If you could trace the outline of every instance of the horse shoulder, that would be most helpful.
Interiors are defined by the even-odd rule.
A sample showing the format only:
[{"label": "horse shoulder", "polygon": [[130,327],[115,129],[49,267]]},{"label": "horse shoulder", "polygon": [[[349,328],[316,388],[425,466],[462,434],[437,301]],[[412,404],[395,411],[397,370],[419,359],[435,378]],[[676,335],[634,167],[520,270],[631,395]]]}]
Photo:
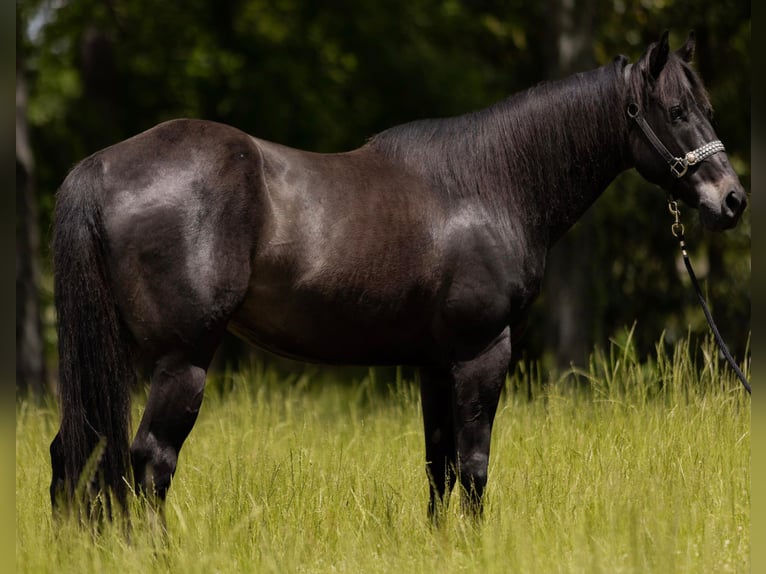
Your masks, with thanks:
[{"label": "horse shoulder", "polygon": [[491,337],[507,326],[519,323],[539,292],[545,258],[544,250],[531,248],[520,229],[514,231],[491,223],[486,214],[476,208],[467,208],[456,213],[443,228],[442,237],[444,264],[441,311],[438,320],[439,327],[454,335],[462,333],[475,338]]}]

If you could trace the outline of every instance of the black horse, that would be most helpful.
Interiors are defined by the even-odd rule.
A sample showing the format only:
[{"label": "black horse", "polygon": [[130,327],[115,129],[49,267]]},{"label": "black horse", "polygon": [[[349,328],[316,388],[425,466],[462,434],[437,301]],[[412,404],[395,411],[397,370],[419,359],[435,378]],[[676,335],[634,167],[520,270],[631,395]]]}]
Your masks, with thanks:
[{"label": "black horse", "polygon": [[[101,488],[121,503],[126,502],[131,471],[138,490],[166,497],[182,445],[198,416],[209,363],[226,330],[278,354],[309,361],[340,364],[406,364],[420,367],[427,472],[431,486],[429,510],[432,516],[459,480],[466,508],[479,512],[486,483],[492,423],[511,357],[514,333],[539,290],[548,249],[579,218],[619,173],[632,167],[699,211],[702,224],[715,231],[734,227],[745,207],[747,197],[710,124],[711,107],[702,83],[689,65],[694,51],[693,34],[678,51],[669,51],[667,32],[634,63],[621,56],[606,66],[533,88],[483,110],[455,118],[418,121],[384,131],[353,152],[325,155],[301,151],[261,140],[226,125],[189,119],[170,121],[90,156],[72,170],[57,193],[54,242],[55,302],[58,314],[61,426],[52,444],[52,501],[70,503]],[[143,418],[129,449],[129,392],[139,366],[151,370],[151,387]],[[91,488],[77,487],[82,474]]]}]

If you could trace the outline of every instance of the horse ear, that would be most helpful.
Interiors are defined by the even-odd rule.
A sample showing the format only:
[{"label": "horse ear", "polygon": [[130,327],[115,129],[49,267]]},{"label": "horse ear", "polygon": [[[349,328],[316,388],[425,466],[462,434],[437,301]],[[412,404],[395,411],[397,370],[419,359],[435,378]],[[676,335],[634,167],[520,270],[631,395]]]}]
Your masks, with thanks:
[{"label": "horse ear", "polygon": [[696,44],[696,38],[695,33],[692,29],[689,33],[686,43],[680,48],[677,51],[678,56],[685,62],[689,63],[693,60]]},{"label": "horse ear", "polygon": [[658,43],[651,45],[648,52],[649,60],[649,71],[652,78],[657,79],[668,60],[669,52],[669,31],[665,29]]}]

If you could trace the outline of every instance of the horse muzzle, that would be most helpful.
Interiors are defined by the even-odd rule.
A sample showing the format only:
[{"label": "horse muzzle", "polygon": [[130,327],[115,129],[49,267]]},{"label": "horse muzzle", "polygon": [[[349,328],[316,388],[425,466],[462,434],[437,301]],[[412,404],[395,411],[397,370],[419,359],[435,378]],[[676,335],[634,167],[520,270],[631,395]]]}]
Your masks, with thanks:
[{"label": "horse muzzle", "polygon": [[737,178],[725,178],[717,185],[707,184],[700,197],[699,204],[700,220],[705,227],[714,231],[722,231],[736,227],[747,205],[747,194]]}]

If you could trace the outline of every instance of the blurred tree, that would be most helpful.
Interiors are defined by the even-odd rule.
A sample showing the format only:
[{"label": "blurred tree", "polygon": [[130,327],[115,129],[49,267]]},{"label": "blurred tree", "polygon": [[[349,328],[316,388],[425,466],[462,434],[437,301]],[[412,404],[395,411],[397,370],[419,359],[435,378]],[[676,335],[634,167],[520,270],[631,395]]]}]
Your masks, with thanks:
[{"label": "blurred tree", "polygon": [[[544,291],[550,294],[545,300],[542,334],[545,338],[545,348],[552,351],[554,365],[564,369],[572,363],[584,365],[593,344],[590,335],[594,322],[600,321],[594,291],[595,285],[589,280],[592,275],[590,269],[595,262],[590,258],[594,242],[598,241],[597,231],[592,221],[592,211],[589,211],[584,220],[561,239],[551,251],[547,263]],[[547,0],[549,15],[549,37],[555,39],[547,53],[546,64],[546,76],[552,79],[559,79],[596,66],[596,59],[592,49],[596,16],[594,0]]]},{"label": "blurred tree", "polygon": [[[34,182],[35,163],[29,137],[27,118],[28,91],[25,73],[25,47],[19,43],[17,34],[16,58],[16,231],[16,393],[25,394],[31,391],[38,394],[44,389],[46,374],[43,344],[40,291],[40,249],[38,213]],[[16,11],[16,28],[24,27],[23,13]]]}]

